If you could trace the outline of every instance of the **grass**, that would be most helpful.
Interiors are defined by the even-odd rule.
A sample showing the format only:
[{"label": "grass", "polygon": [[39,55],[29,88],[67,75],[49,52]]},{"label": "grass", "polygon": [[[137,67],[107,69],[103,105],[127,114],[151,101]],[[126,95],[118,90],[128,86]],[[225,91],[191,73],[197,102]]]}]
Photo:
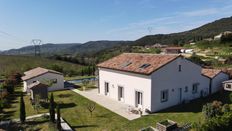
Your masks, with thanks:
[{"label": "grass", "polygon": [[80,69],[81,66],[76,64],[66,62],[55,60],[48,59],[39,57],[29,56],[10,56],[0,55],[0,66],[1,68],[0,73],[0,77],[1,79],[2,75],[7,75],[11,73],[12,72],[18,72],[22,73],[27,70],[33,68],[40,66],[40,67],[49,68],[53,65],[57,65],[63,67],[65,73],[67,69],[68,70],[76,70]]},{"label": "grass", "polygon": [[[7,97],[7,103],[8,103],[6,107],[6,108],[3,109],[3,113],[0,114],[0,116],[1,120],[18,119],[19,119],[19,102],[22,88],[21,87],[17,87],[14,94],[11,95]],[[44,113],[46,113],[49,111],[45,108],[41,107],[41,108],[38,113],[37,112],[33,107],[30,102],[30,97],[28,95],[24,95],[24,99],[26,110],[26,115],[29,116],[36,114]]]},{"label": "grass", "polygon": [[[201,111],[202,110],[202,106],[208,102],[212,102],[214,100],[219,100],[224,103],[229,103],[228,93],[218,93],[207,98],[194,100],[190,103],[173,107],[150,115],[141,117],[141,118],[130,121],[120,116],[97,104],[96,103],[96,108],[93,112],[93,116],[91,117],[90,113],[87,109],[87,104],[93,102],[69,90],[64,91],[58,91],[54,92],[54,98],[56,102],[60,104],[61,110],[61,116],[70,124],[73,129],[82,131],[95,130],[99,131],[106,130],[120,130],[118,131],[137,130],[146,127],[151,126],[156,127],[156,123],[164,120],[169,119],[174,121],[181,125],[194,122],[202,121],[203,119]],[[17,99],[11,101],[11,105],[9,109],[4,109],[5,112],[9,111],[7,118],[18,118],[18,101],[19,97],[16,95]],[[27,116],[32,115],[37,113],[30,104],[29,100],[26,95],[25,99]],[[48,112],[48,109],[41,109],[40,113]]]},{"label": "grass", "polygon": [[[57,101],[63,102],[62,109],[62,115],[69,123],[74,129],[79,130],[137,130],[146,127],[151,126],[155,127],[157,122],[168,119],[178,122],[178,124],[183,125],[183,124],[201,121],[203,118],[201,113],[202,107],[205,103],[210,102],[214,100],[219,100],[225,103],[229,103],[228,98],[227,100],[228,93],[219,94],[221,93],[216,94],[211,97],[204,99],[199,99],[187,104],[173,107],[158,113],[156,113],[146,116],[144,116],[138,119],[130,121],[104,108],[98,105],[97,105],[92,117],[91,118],[86,106],[91,101],[71,91],[60,91],[54,93],[56,102]],[[63,93],[67,97],[60,97]]]},{"label": "grass", "polygon": [[55,131],[57,130],[55,126],[55,124],[49,122],[49,116],[48,118],[42,117],[38,117],[40,118],[36,118],[28,120],[23,124],[19,123],[20,122],[15,122],[11,123],[11,124],[8,130],[16,130],[14,131],[18,130],[31,131]]}]

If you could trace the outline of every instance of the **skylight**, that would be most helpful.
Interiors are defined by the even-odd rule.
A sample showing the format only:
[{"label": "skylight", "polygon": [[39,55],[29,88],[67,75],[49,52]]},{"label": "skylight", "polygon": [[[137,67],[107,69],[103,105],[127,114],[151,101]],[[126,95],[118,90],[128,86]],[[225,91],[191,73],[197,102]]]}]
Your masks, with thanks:
[{"label": "skylight", "polygon": [[150,66],[150,64],[143,64],[143,65],[138,68],[144,69]]},{"label": "skylight", "polygon": [[132,62],[127,62],[129,61],[125,62],[120,66],[122,67],[126,67],[132,64]]}]

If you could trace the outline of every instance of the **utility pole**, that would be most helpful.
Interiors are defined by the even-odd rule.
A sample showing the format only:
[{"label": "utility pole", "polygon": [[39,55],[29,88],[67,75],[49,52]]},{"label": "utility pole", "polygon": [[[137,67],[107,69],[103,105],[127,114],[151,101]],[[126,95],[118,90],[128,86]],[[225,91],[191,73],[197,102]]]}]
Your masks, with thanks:
[{"label": "utility pole", "polygon": [[42,40],[38,39],[34,39],[33,38],[32,43],[34,46],[34,50],[35,52],[34,51],[35,56],[41,56],[41,46]]}]

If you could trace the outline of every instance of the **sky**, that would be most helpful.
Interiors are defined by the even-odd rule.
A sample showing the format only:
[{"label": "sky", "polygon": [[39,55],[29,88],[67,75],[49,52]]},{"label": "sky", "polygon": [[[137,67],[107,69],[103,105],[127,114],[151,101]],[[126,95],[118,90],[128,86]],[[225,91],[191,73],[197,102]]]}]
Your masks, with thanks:
[{"label": "sky", "polygon": [[4,50],[26,46],[32,44],[32,39],[41,39],[43,44],[46,43],[83,43],[88,41],[101,40],[135,40],[150,34],[164,34],[184,31],[195,28],[218,19],[232,16],[232,0],[0,0],[0,50]]}]

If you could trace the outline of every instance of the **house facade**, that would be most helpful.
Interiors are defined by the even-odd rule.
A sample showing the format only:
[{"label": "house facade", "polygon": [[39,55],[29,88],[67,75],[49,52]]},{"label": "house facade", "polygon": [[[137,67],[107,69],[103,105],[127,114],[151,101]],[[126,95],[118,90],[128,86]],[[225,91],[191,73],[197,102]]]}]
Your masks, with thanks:
[{"label": "house facade", "polygon": [[125,53],[120,55],[102,63],[98,64],[99,74],[99,94],[104,95],[132,106],[144,110],[148,110],[152,112],[160,111],[160,110],[198,98],[209,94],[209,79],[202,75],[202,67],[196,64],[195,64],[179,55],[159,55],[149,54],[129,53]]},{"label": "house facade", "polygon": [[43,68],[40,67],[33,69],[23,73],[25,74],[22,78],[24,86],[23,91],[29,93],[30,91],[31,90],[27,87],[30,85],[38,81],[41,83],[44,83],[50,85],[48,88],[48,91],[60,90],[64,89],[64,78],[62,73],[56,71],[50,70]]}]

